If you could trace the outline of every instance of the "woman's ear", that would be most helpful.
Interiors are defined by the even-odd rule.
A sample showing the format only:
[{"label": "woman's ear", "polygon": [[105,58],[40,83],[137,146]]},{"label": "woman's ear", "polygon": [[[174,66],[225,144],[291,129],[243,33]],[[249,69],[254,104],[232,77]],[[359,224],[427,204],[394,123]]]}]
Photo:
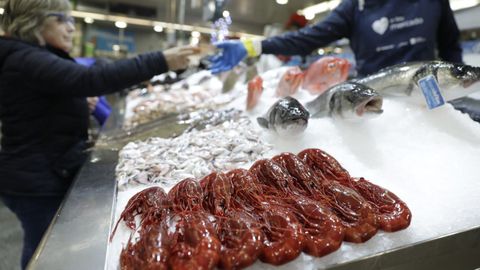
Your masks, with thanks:
[{"label": "woman's ear", "polygon": [[42,31],[41,29],[36,31],[35,30],[35,35],[37,39],[40,46],[44,46],[46,45],[46,41],[45,40],[41,34],[40,32]]}]

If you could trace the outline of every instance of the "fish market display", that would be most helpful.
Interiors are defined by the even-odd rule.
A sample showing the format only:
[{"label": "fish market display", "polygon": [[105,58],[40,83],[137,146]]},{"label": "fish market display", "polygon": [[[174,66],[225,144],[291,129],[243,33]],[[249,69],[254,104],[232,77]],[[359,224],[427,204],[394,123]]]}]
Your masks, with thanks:
[{"label": "fish market display", "polygon": [[246,106],[246,110],[248,111],[254,108],[258,102],[263,91],[263,79],[259,76],[258,75],[248,82],[248,90]]},{"label": "fish market display", "polygon": [[432,61],[428,62],[414,62],[395,65],[381,70],[377,73],[373,74],[361,79],[355,81],[368,86],[383,94],[413,96],[417,99],[424,100],[418,85],[419,80],[430,75],[434,77],[439,85],[440,91],[445,101],[451,100],[468,95],[479,89],[480,83],[480,67],[475,67],[468,65],[437,61]]},{"label": "fish market display", "polygon": [[203,71],[191,76],[186,80],[180,81],[168,87],[164,85],[159,85],[153,86],[154,91],[150,92],[142,91],[140,96],[138,91],[133,93],[127,97],[127,108],[124,127],[131,128],[172,113],[185,112],[204,108],[209,109],[213,109],[228,103],[234,99],[234,95],[228,94],[221,94],[222,83],[207,71]]},{"label": "fish market display", "polygon": [[269,159],[259,159],[248,169],[234,169],[227,172],[213,172],[201,178],[186,178],[178,183],[167,193],[160,187],[147,188],[136,194],[129,200],[112,233],[112,239],[121,220],[131,232],[130,238],[120,255],[120,269],[213,269],[217,267],[223,269],[240,269],[251,265],[258,259],[269,264],[280,265],[293,260],[303,252],[318,257],[329,254],[339,249],[343,241],[362,243],[374,236],[379,229],[390,232],[406,229],[411,223],[411,213],[407,205],[391,192],[362,178],[354,178],[331,156],[319,149],[306,149],[298,154],[284,153]]},{"label": "fish market display", "polygon": [[351,65],[349,61],[345,59],[331,56],[327,56],[323,57],[311,64],[305,72],[305,76],[302,84],[302,88],[308,90],[312,94],[320,94],[332,86],[345,81],[348,77],[349,71]]},{"label": "fish market display", "polygon": [[281,99],[274,103],[265,115],[265,116],[257,118],[257,121],[261,127],[272,130],[276,132],[280,135],[295,135],[300,133],[304,131],[308,125],[308,121],[310,114],[303,106],[299,101],[294,98],[290,97],[286,97]]},{"label": "fish market display", "polygon": [[223,171],[249,163],[258,158],[271,149],[271,146],[261,141],[250,120],[243,117],[214,126],[207,125],[202,131],[194,129],[175,138],[166,139],[153,137],[145,141],[130,142],[119,152],[119,162],[116,169],[116,176],[119,188],[124,188],[128,185],[160,183],[166,186],[170,186],[187,177],[201,177],[213,170]]},{"label": "fish market display", "polygon": [[371,88],[361,84],[352,82],[347,82],[335,85],[313,100],[307,103],[306,106],[312,117],[320,117],[329,116],[352,120],[360,119],[377,116],[383,112],[382,108],[383,98],[376,91]]},{"label": "fish market display", "polygon": [[284,97],[292,95],[296,93],[301,84],[303,80],[304,74],[302,70],[297,66],[290,68],[284,73],[279,82],[276,91],[276,95],[280,97]]}]

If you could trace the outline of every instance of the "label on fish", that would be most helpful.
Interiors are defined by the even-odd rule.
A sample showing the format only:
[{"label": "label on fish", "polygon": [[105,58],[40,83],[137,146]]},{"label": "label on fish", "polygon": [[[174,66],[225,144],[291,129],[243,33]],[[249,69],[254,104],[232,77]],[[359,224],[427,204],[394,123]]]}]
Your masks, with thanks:
[{"label": "label on fish", "polygon": [[434,76],[432,75],[428,75],[418,81],[418,84],[424,95],[428,108],[431,109],[438,107],[444,104],[445,104],[445,102],[441,93],[437,82]]}]

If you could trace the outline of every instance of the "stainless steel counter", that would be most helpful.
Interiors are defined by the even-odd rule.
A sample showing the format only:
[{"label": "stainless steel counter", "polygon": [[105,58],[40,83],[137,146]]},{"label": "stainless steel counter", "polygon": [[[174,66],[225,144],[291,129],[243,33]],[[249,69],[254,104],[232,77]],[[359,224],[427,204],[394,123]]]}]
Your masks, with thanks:
[{"label": "stainless steel counter", "polygon": [[[118,159],[118,151],[106,148],[96,147],[92,152],[89,159],[81,169],[50,226],[30,262],[28,269],[103,269],[106,263],[107,249],[116,199],[115,167]],[[114,108],[104,128],[104,133],[113,133],[121,127],[123,113],[117,109],[124,107],[122,103]]]},{"label": "stainless steel counter", "polygon": [[115,166],[118,155],[116,151],[100,150],[92,154],[100,159],[96,162],[88,161],[81,170],[77,178],[51,225],[40,246],[37,250],[30,264],[29,269],[103,269],[107,254],[108,237],[111,226],[113,209],[115,201],[116,188],[115,181]]}]

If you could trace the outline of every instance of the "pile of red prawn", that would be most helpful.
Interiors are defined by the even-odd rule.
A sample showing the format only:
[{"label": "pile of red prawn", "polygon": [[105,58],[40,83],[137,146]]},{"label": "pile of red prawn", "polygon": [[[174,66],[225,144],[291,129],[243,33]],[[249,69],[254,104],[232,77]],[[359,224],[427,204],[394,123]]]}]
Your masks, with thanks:
[{"label": "pile of red prawn", "polygon": [[[313,256],[320,257],[337,250],[343,241],[358,243],[368,241],[379,229],[389,232],[400,230],[410,226],[411,213],[406,204],[393,193],[362,178],[354,178],[331,156],[319,149],[307,149],[297,154],[285,153],[255,162],[249,170],[235,169],[226,173],[213,172],[198,181],[190,178],[182,180],[166,194],[162,188],[152,187],[139,192],[130,199],[117,224],[122,221],[138,235],[134,241],[130,240],[119,256],[121,269],[212,269],[216,267],[224,269],[240,269],[252,264],[258,259],[269,264],[280,265],[295,259],[302,251]],[[138,228],[135,219],[138,215],[140,220]]]}]

